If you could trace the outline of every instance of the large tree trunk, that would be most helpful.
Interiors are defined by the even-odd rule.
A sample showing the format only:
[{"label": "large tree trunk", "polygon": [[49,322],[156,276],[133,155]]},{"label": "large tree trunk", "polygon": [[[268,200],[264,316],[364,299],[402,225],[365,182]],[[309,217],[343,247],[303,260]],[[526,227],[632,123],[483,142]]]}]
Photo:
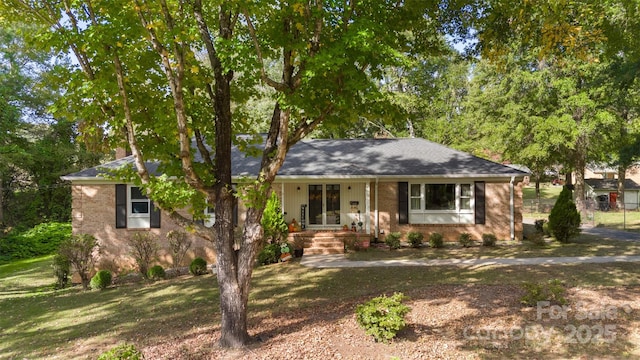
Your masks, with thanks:
[{"label": "large tree trunk", "polygon": [[[218,60],[213,64],[216,81],[215,86],[216,137],[215,156],[215,168],[217,175],[216,183],[213,188],[216,210],[216,221],[214,226],[218,284],[220,293],[221,327],[220,347],[239,348],[245,346],[250,340],[247,329],[247,309],[250,277],[242,276],[246,260],[239,263],[239,256],[244,258],[246,250],[242,245],[240,250],[236,251],[235,246],[233,216],[234,197],[231,170],[232,124],[230,83],[233,76],[232,72],[225,72]],[[219,31],[222,37],[230,37],[230,12],[220,10],[220,27]]]}]

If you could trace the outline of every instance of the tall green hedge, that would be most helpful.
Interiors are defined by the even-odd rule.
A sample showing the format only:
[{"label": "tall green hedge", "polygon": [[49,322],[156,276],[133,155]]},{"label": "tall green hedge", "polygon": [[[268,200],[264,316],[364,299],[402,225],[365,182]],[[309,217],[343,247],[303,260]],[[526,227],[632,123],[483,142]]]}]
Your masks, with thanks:
[{"label": "tall green hedge", "polygon": [[55,253],[58,249],[61,242],[71,237],[72,228],[70,223],[49,222],[40,224],[26,231],[20,232],[15,231],[11,232],[5,237],[0,237],[0,260],[13,260],[30,258]]}]

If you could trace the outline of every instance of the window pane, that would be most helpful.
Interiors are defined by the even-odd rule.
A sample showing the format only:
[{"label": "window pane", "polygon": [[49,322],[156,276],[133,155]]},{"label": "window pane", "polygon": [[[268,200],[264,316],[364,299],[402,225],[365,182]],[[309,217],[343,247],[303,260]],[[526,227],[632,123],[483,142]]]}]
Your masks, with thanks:
[{"label": "window pane", "polygon": [[334,185],[326,185],[326,224],[340,224],[340,187],[339,183]]},{"label": "window pane", "polygon": [[420,184],[411,184],[411,197],[420,197],[421,195],[420,188]]},{"label": "window pane", "polygon": [[426,196],[426,210],[455,210],[455,184],[425,184]]},{"label": "window pane", "polygon": [[421,199],[419,198],[411,198],[411,209],[414,210],[420,210],[421,208]]},{"label": "window pane", "polygon": [[470,197],[471,195],[471,185],[469,184],[461,184],[461,196],[464,197]]},{"label": "window pane", "polygon": [[309,224],[318,225],[323,224],[322,217],[323,202],[322,195],[322,185],[309,185],[308,189],[309,207]]},{"label": "window pane", "polygon": [[467,210],[471,208],[471,202],[469,198],[461,198],[461,209],[467,209]]},{"label": "window pane", "polygon": [[140,188],[138,187],[131,187],[131,199],[147,199],[147,197],[143,194],[142,193]]},{"label": "window pane", "polygon": [[147,202],[132,202],[132,213],[135,214],[148,214],[149,212],[149,203]]}]

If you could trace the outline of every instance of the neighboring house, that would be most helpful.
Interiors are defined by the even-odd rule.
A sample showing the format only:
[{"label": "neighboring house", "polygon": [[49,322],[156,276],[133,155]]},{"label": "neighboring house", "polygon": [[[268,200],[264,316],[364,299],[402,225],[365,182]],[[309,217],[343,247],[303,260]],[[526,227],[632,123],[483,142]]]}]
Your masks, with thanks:
[{"label": "neighboring house", "polygon": [[[586,186],[585,193],[586,197],[595,201],[595,205],[597,209],[604,210],[615,209],[618,195],[617,191],[618,183],[618,179],[585,179]],[[638,209],[640,198],[640,185],[631,179],[626,179],[624,185],[624,197],[625,209],[630,210]]]},{"label": "neighboring house", "polygon": [[584,178],[587,179],[613,179],[617,178],[618,172],[616,168],[610,167],[605,165],[591,164],[585,167],[585,171]]},{"label": "neighboring house", "polygon": [[[522,239],[522,181],[529,173],[490,161],[425,140],[412,138],[406,139],[302,140],[291,148],[272,188],[280,197],[286,220],[289,224],[294,218],[307,231],[337,231],[356,223],[357,229],[375,239],[383,239],[389,232],[400,232],[405,235],[410,231],[421,231],[426,237],[435,232],[443,234],[446,240],[456,240],[460,233],[469,233],[478,241],[484,233],[493,233],[500,239]],[[109,170],[124,166],[132,166],[133,158],[128,156],[106,164],[62,177],[72,182],[72,220],[74,233],[92,233],[102,244],[108,258],[115,262],[128,252],[125,241],[134,231],[152,231],[163,239],[166,232],[177,227],[166,214],[161,214],[139,189],[129,184],[119,184],[103,177]],[[232,157],[233,177],[237,182],[256,177],[261,159],[246,156],[234,147]],[[195,239],[193,256],[203,256],[213,261],[212,247],[204,240]],[[243,219],[243,207],[239,204],[237,220],[241,225]],[[149,171],[157,174],[157,164],[149,163]],[[169,255],[163,254],[163,262],[170,264]]]}]

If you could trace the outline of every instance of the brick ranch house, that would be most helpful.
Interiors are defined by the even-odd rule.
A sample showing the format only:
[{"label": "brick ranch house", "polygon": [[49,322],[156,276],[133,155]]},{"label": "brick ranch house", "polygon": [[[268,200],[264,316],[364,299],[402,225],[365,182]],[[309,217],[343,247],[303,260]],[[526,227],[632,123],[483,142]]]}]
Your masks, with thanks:
[{"label": "brick ranch house", "polygon": [[[421,232],[427,237],[434,232],[443,233],[445,240],[455,241],[460,233],[468,233],[478,241],[484,233],[493,233],[499,239],[522,239],[522,181],[528,173],[419,138],[398,139],[368,139],[302,140],[291,148],[272,188],[279,195],[287,224],[296,219],[306,233],[330,232],[337,236],[345,225],[351,230],[353,223],[360,234],[381,240],[391,232],[400,232],[404,235],[411,231]],[[127,156],[105,164],[61,177],[72,183],[72,223],[74,233],[88,233],[94,235],[101,244],[106,261],[121,265],[128,255],[127,238],[135,232],[150,231],[158,235],[162,246],[166,246],[166,232],[177,228],[170,218],[154,207],[153,203],[135,186],[108,180],[104,175],[108,170],[133,165],[133,156]],[[233,176],[239,181],[256,176],[261,159],[246,156],[234,147],[232,156]],[[201,256],[213,263],[214,257],[210,244],[202,239],[193,238],[194,243],[190,257]],[[172,260],[167,252],[162,252],[160,263],[170,265]],[[243,219],[243,206],[239,203],[237,222],[241,227]],[[148,163],[150,171],[155,172],[158,164]],[[205,223],[212,225],[213,218]]]}]

